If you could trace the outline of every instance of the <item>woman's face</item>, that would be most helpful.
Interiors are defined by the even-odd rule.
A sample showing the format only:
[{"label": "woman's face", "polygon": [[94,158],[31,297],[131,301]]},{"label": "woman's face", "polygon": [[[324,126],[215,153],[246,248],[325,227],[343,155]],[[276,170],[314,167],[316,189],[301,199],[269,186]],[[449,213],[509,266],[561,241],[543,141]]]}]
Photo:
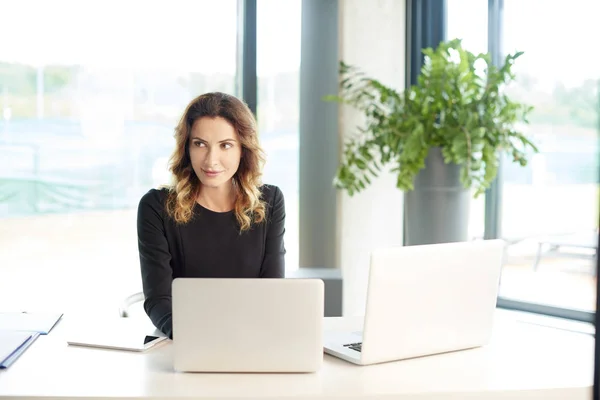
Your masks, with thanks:
[{"label": "woman's face", "polygon": [[192,126],[189,142],[189,151],[192,167],[203,186],[216,188],[226,185],[231,184],[231,180],[237,171],[241,160],[242,149],[238,134],[232,125],[222,117],[203,117],[196,120]]}]

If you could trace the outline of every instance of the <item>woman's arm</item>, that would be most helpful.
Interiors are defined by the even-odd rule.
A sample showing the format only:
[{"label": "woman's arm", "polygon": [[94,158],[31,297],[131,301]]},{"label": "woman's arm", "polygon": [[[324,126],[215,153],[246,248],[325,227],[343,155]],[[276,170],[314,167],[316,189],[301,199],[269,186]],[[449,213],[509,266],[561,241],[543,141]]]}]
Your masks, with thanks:
[{"label": "woman's arm", "polygon": [[274,185],[274,195],[272,205],[271,213],[267,215],[267,228],[264,259],[262,263],[260,277],[263,278],[281,278],[285,277],[285,254],[286,252],[284,243],[285,225],[285,218],[286,216],[284,198],[283,194],[279,188]]},{"label": "woman's arm", "polygon": [[170,265],[171,257],[163,223],[164,213],[164,204],[159,192],[155,190],[151,190],[141,198],[138,208],[137,223],[138,244],[144,297],[144,308],[146,313],[156,328],[172,339],[172,316],[171,285],[173,277],[173,272]]}]

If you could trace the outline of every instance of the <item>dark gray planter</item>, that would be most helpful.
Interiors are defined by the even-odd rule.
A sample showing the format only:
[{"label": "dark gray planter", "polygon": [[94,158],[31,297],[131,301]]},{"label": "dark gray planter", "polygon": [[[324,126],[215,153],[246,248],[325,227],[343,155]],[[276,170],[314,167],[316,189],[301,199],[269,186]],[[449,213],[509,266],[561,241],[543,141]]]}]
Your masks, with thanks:
[{"label": "dark gray planter", "polygon": [[470,190],[464,189],[460,181],[460,166],[453,164],[445,164],[440,148],[431,148],[425,162],[425,168],[421,170],[415,179],[414,190],[405,192],[405,245],[415,245],[467,241],[468,237],[469,207],[470,209]]}]

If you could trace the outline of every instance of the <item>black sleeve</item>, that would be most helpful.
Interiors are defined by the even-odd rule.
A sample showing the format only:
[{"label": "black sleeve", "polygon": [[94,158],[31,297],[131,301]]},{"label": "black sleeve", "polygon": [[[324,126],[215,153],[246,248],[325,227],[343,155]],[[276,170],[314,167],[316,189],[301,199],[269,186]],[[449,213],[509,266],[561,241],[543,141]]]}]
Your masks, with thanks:
[{"label": "black sleeve", "polygon": [[265,252],[261,268],[260,278],[283,278],[285,275],[285,254],[286,252],[284,244],[285,222],[286,213],[283,194],[279,188],[275,186],[270,215],[267,215],[267,227],[265,248]]},{"label": "black sleeve", "polygon": [[164,207],[163,200],[158,191],[152,190],[142,197],[138,206],[137,225],[138,243],[144,298],[144,310],[156,328],[172,339],[172,313],[171,288],[173,273],[170,263],[171,257],[163,223],[164,213]]}]

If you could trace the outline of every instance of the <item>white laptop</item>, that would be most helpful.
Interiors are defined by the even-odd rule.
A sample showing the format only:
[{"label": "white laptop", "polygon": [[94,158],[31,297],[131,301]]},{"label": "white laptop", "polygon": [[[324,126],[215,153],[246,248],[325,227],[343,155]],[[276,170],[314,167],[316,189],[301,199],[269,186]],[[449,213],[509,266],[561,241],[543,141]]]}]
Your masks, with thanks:
[{"label": "white laptop", "polygon": [[479,241],[376,249],[371,255],[364,324],[361,331],[349,332],[325,332],[324,349],[326,353],[360,365],[367,365],[478,347],[488,343],[492,332],[504,247],[503,240]]},{"label": "white laptop", "polygon": [[323,357],[324,282],[317,279],[286,279],[176,278],[172,285],[172,298],[174,370],[184,372],[315,372],[321,368]]}]

